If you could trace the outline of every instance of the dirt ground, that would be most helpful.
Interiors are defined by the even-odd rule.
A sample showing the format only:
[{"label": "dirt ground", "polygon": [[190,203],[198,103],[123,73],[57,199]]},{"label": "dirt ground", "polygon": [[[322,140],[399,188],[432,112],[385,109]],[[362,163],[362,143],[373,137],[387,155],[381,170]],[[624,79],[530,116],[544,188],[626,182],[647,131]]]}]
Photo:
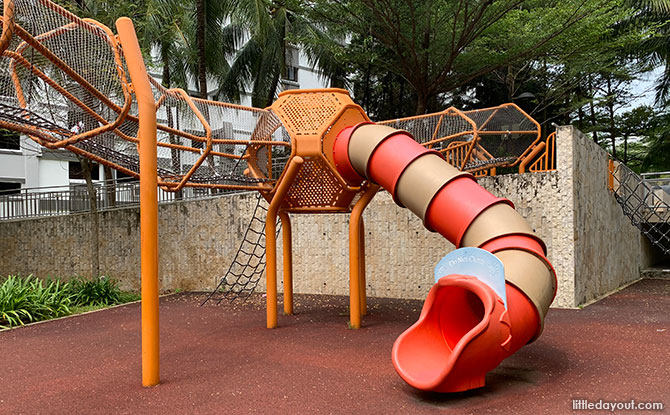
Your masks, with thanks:
[{"label": "dirt ground", "polygon": [[[279,329],[265,330],[264,298],[258,294],[245,304],[233,303],[199,306],[204,294],[179,294],[161,299],[161,386],[141,388],[140,347],[140,307],[136,304],[0,332],[0,414],[352,414],[425,414],[444,413],[469,414],[595,414],[612,412],[572,410],[573,399],[614,401],[663,402],[666,408],[670,405],[670,280],[644,280],[581,310],[551,309],[542,338],[513,355],[488,375],[485,388],[449,396],[420,392],[405,384],[392,368],[390,353],[394,339],[416,320],[422,304],[418,301],[370,299],[370,312],[359,331],[347,329],[346,297],[296,295],[296,316],[280,316]],[[669,412],[631,411],[636,414]]]}]

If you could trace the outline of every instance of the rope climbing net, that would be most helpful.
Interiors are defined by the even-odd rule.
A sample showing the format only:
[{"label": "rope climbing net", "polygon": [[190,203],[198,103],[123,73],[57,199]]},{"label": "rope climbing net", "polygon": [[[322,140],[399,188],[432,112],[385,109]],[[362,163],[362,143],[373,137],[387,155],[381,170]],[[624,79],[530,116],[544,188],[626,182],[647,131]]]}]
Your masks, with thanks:
[{"label": "rope climbing net", "polygon": [[[121,47],[110,29],[90,19],[81,19],[59,6],[46,0],[5,0],[0,43],[0,127],[21,132],[46,148],[64,148],[129,175],[139,178],[138,135],[139,124],[136,100],[131,87]],[[276,116],[271,111],[193,98],[181,89],[165,89],[156,79],[150,78],[156,102],[158,125],[158,167],[159,185],[166,190],[178,190],[187,186],[271,191],[282,170],[291,151],[290,139]]]},{"label": "rope climbing net", "polygon": [[[203,305],[209,301],[214,301],[218,304],[225,300],[232,301],[239,298],[246,301],[256,289],[265,271],[265,223],[267,212],[267,203],[260,193],[257,196],[257,203],[240,245],[229,267],[217,286],[202,303]],[[281,222],[277,222],[277,234],[281,228]]]},{"label": "rope climbing net", "polygon": [[438,113],[417,116],[394,120],[382,121],[381,124],[408,131],[424,146],[437,150],[444,154],[447,161],[458,168],[476,173],[486,174],[486,170],[497,167],[512,167],[520,163],[540,141],[541,129],[537,122],[514,104],[504,104],[496,107],[469,111],[461,111],[452,107]]}]

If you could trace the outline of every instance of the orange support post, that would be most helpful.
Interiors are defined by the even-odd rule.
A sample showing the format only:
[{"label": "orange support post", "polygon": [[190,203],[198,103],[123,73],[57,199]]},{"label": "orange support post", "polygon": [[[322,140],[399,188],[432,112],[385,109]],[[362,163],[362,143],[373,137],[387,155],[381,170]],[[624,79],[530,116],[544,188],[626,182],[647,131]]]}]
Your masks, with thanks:
[{"label": "orange support post", "polygon": [[276,266],[276,219],[280,208],[290,188],[301,168],[304,161],[302,157],[296,156],[291,159],[287,168],[283,179],[278,186],[267,212],[265,233],[266,235],[266,300],[267,328],[273,328],[277,327],[277,289]]},{"label": "orange support post", "polygon": [[608,189],[613,192],[614,190],[614,160],[611,158],[609,158],[608,163]]},{"label": "orange support post", "polygon": [[159,325],[158,280],[158,215],[157,192],[157,145],[156,108],[147,73],[132,21],[124,16],[116,21],[116,25],[134,90],[137,98],[139,114],[140,196],[141,262],[141,304],[142,326],[142,383],[145,387],[157,385],[160,381],[159,368]]},{"label": "orange support post", "polygon": [[283,283],[284,289],[283,293],[284,299],[284,313],[287,315],[293,315],[293,289],[292,266],[292,235],[290,218],[288,213],[284,212],[280,212],[279,215],[282,225],[283,245]]},{"label": "orange support post", "polygon": [[349,225],[349,259],[350,281],[350,327],[356,329],[360,328],[361,322],[361,310],[365,310],[366,302],[363,298],[365,290],[364,286],[365,282],[364,269],[361,265],[361,254],[364,254],[364,247],[361,246],[362,239],[362,214],[364,210],[379,190],[379,186],[372,184],[356,203],[351,213]]},{"label": "orange support post", "polygon": [[367,306],[366,283],[366,275],[365,252],[365,231],[364,220],[362,216],[361,216],[359,229],[360,233],[359,246],[359,274],[360,296],[360,304],[361,315],[363,316],[367,315]]}]

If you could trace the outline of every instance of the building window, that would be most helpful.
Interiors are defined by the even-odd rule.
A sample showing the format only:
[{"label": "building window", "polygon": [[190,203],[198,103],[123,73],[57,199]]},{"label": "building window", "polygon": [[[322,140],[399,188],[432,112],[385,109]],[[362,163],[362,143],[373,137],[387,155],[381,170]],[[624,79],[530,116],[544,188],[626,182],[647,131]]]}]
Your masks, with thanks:
[{"label": "building window", "polygon": [[0,149],[20,150],[20,134],[6,129],[0,129]]},{"label": "building window", "polygon": [[286,50],[286,73],[285,80],[294,82],[298,82],[299,60],[299,54],[298,49],[292,46],[288,46]]},{"label": "building window", "polygon": [[[85,180],[80,162],[76,161],[69,161],[69,179],[74,180]],[[99,180],[99,165],[91,162],[91,174],[92,180]]]},{"label": "building window", "polygon": [[21,187],[21,183],[7,182],[0,182],[0,196],[4,196],[12,194],[19,194],[20,192]]}]

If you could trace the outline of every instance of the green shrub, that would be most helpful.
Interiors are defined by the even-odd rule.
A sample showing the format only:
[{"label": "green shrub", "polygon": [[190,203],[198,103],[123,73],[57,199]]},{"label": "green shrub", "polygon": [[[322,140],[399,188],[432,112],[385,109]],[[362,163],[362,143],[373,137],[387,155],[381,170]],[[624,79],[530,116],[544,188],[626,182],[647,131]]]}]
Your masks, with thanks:
[{"label": "green shrub", "polygon": [[7,277],[0,286],[0,328],[6,328],[31,322],[63,316],[70,313],[70,297],[67,286],[61,282],[51,280],[43,281],[31,275],[25,278],[14,276]]},{"label": "green shrub", "polygon": [[69,281],[69,288],[73,305],[80,306],[108,306],[122,303],[123,298],[122,292],[117,286],[116,281],[102,275],[101,277],[93,279],[86,279],[79,277],[73,279]]},{"label": "green shrub", "polygon": [[68,282],[64,282],[58,279],[43,281],[31,275],[24,278],[17,276],[9,276],[4,279],[0,278],[0,330],[36,321],[59,317],[70,314],[74,310],[88,310],[138,300],[140,295],[121,291],[114,280],[104,276],[94,279],[85,279],[77,276]]}]

